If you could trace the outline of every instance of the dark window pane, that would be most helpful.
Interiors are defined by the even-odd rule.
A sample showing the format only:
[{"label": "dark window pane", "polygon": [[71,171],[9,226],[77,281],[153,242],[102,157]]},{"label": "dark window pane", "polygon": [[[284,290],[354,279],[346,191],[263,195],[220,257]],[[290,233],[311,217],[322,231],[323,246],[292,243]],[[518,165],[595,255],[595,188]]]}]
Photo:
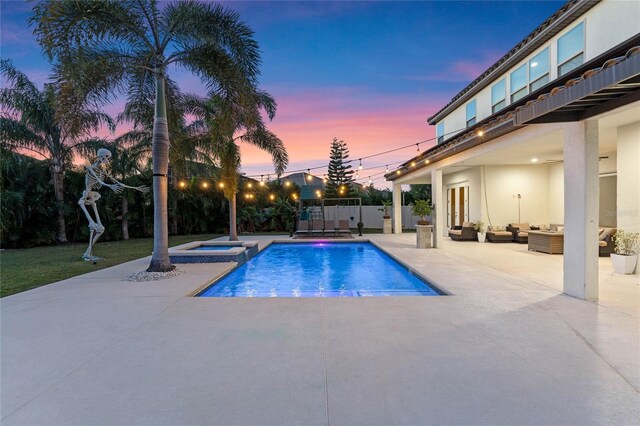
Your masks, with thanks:
[{"label": "dark window pane", "polygon": [[547,74],[535,81],[530,84],[530,92],[533,92],[548,83],[549,79],[549,75]]},{"label": "dark window pane", "polygon": [[559,67],[559,72],[558,70],[559,76],[560,76],[576,68],[582,64],[584,60],[584,55],[585,54],[581,53],[580,54],[561,65]]},{"label": "dark window pane", "polygon": [[492,113],[496,113],[498,111],[502,109],[506,106],[506,100],[502,100],[502,101],[492,106]]},{"label": "dark window pane", "polygon": [[513,103],[527,95],[527,87],[525,86],[524,88],[516,92],[511,95],[511,102]]}]

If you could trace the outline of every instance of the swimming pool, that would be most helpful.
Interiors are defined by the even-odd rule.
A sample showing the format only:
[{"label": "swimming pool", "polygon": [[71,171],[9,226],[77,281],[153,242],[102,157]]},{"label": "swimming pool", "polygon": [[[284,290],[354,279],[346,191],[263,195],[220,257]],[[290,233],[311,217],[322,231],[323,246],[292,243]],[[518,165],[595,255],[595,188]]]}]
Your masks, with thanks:
[{"label": "swimming pool", "polygon": [[201,292],[198,296],[203,297],[356,297],[379,296],[436,296],[442,293],[412,273],[369,242],[341,243],[314,242],[312,243],[274,243],[253,258]]}]

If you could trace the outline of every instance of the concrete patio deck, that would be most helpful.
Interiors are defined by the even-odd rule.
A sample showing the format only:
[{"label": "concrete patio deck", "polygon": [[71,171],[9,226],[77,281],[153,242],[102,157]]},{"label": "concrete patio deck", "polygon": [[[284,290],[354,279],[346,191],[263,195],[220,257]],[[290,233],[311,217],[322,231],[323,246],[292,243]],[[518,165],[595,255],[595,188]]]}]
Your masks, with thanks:
[{"label": "concrete patio deck", "polygon": [[[142,259],[1,299],[1,424],[337,424],[640,424],[640,297],[638,278],[612,275],[607,259],[600,259],[601,302],[590,303],[560,294],[562,257],[526,252],[526,246],[446,242],[440,250],[415,250],[415,234],[366,236],[453,295],[449,296],[327,299],[241,299],[192,298],[187,296],[233,265],[229,264],[180,264],[187,274],[168,280],[144,283],[123,282],[120,278],[145,268],[149,259]],[[266,243],[271,237],[248,238]]]}]

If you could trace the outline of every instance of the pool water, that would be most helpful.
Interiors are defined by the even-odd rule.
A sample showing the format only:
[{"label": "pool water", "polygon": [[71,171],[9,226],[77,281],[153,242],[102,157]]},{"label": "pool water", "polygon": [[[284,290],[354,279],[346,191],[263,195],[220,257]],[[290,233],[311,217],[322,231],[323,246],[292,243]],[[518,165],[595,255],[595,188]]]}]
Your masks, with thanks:
[{"label": "pool water", "polygon": [[355,297],[378,296],[438,296],[440,292],[410,272],[397,262],[371,244],[360,242],[358,243],[292,243],[272,244],[255,257],[200,293],[199,297]]},{"label": "pool water", "polygon": [[205,251],[214,250],[227,250],[235,248],[242,248],[242,246],[236,245],[226,245],[228,246],[220,245],[203,245],[189,249],[192,250],[207,250]]}]

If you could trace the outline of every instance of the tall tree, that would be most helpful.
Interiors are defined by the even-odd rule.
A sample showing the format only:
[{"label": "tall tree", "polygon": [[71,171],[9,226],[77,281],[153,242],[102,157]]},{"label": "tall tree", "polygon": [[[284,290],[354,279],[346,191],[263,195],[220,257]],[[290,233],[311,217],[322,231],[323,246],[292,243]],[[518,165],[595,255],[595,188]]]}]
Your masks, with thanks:
[{"label": "tall tree", "polygon": [[[223,192],[229,203],[230,241],[238,241],[236,200],[238,189],[238,178],[240,171],[241,160],[238,142],[245,143],[255,146],[271,155],[276,174],[280,177],[288,164],[288,155],[283,143],[276,135],[267,129],[261,115],[263,110],[271,121],[275,115],[277,105],[274,99],[267,93],[256,89],[247,93],[241,99],[232,99],[221,97],[214,97],[203,104],[201,110],[201,121],[194,122],[193,126],[203,125],[211,137],[213,153],[217,158],[220,166],[221,181],[223,185]],[[196,108],[190,110],[195,113]]]},{"label": "tall tree", "polygon": [[354,189],[352,183],[354,182],[352,166],[348,163],[349,153],[346,141],[336,139],[335,136],[331,143],[330,156],[330,161],[328,167],[327,180],[328,180],[325,193],[326,198],[337,197],[345,197],[353,194]]},{"label": "tall tree", "polygon": [[152,151],[153,168],[154,220],[154,249],[148,271],[168,271],[173,269],[168,256],[168,216],[167,211],[169,144],[168,118],[165,97],[169,66],[176,64],[199,76],[211,92],[234,98],[253,85],[259,75],[260,53],[251,29],[240,21],[238,14],[219,5],[189,1],[172,3],[160,8],[155,0],[45,0],[35,5],[32,21],[36,24],[35,33],[49,58],[56,61],[58,74],[64,83],[74,88],[67,92],[89,103],[107,103],[114,94],[126,93],[129,101],[145,97],[149,90],[154,90],[154,115]]},{"label": "tall tree", "polygon": [[64,104],[60,101],[64,96],[59,85],[46,83],[41,91],[25,74],[18,70],[8,60],[0,60],[0,72],[9,84],[0,90],[0,105],[2,109],[0,116],[0,136],[3,146],[12,150],[24,150],[47,160],[51,174],[56,201],[57,221],[56,242],[67,243],[64,212],[64,175],[74,156],[82,146],[95,143],[97,139],[90,136],[92,132],[99,130],[102,125],[107,125],[112,132],[115,127],[110,117],[94,108],[79,108],[68,103]]}]

